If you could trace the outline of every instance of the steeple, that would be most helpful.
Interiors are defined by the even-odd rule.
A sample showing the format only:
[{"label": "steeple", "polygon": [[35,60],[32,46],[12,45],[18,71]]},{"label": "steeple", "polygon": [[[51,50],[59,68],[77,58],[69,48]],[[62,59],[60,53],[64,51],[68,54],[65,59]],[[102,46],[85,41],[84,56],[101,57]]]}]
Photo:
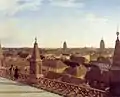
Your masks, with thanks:
[{"label": "steeple", "polygon": [[115,48],[113,57],[113,61],[112,65],[110,69],[110,78],[109,76],[110,82],[110,92],[112,96],[113,97],[120,97],[120,91],[119,93],[120,87],[120,76],[119,78],[120,70],[120,48],[119,33],[118,29],[117,27],[117,32],[116,33],[117,37],[115,45]]},{"label": "steeple", "polygon": [[41,60],[40,57],[39,48],[38,47],[37,38],[35,38],[34,49],[33,47],[32,60],[35,61],[40,61]]},{"label": "steeple", "polygon": [[100,43],[100,50],[99,48],[100,52],[100,56],[102,56],[104,54],[105,48],[105,43],[103,39],[103,38],[102,36]]},{"label": "steeple", "polygon": [[117,32],[116,33],[117,37],[117,41],[119,41],[119,26],[117,26]]},{"label": "steeple", "polygon": [[30,75],[33,77],[38,77],[39,74],[42,74],[42,61],[40,57],[39,48],[38,47],[37,38],[35,38],[35,41],[33,50],[32,55],[30,61]]},{"label": "steeple", "polygon": [[66,48],[67,50],[67,45],[66,41],[64,41],[63,46],[64,51]]},{"label": "steeple", "polygon": [[103,38],[103,36],[100,42],[100,49],[103,50],[105,49],[105,44]]},{"label": "steeple", "polygon": [[35,43],[37,43],[37,37],[35,37]]},{"label": "steeple", "polygon": [[113,60],[113,65],[120,65],[120,47],[119,34],[118,27],[117,29],[117,33],[116,31],[117,39],[116,40],[114,53]]},{"label": "steeple", "polygon": [[67,53],[67,45],[66,41],[64,41],[63,46],[63,52],[64,54]]}]

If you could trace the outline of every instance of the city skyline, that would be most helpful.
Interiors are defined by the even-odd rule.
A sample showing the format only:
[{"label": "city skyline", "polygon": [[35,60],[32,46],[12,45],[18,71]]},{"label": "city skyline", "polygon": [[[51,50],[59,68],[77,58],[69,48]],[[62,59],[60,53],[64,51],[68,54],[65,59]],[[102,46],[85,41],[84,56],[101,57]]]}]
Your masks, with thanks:
[{"label": "city skyline", "polygon": [[119,0],[113,1],[115,0],[90,0],[92,1],[86,0],[33,0],[10,0],[12,1],[6,0],[2,0],[0,3],[0,39],[3,47],[32,47],[32,43],[34,42],[34,36],[38,38],[39,47],[52,48],[58,48],[62,47],[63,42],[66,41],[69,48],[70,47],[99,47],[100,40],[103,38],[105,42],[106,47],[114,47],[115,42],[116,38],[117,24],[120,24],[120,18],[119,20],[120,15],[119,12],[120,8],[119,6],[120,2]]}]

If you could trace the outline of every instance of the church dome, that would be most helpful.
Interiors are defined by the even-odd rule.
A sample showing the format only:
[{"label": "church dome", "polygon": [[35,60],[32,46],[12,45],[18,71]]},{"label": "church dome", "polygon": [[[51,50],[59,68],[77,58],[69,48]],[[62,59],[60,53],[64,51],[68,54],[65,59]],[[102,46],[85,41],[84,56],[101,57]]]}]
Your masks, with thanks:
[{"label": "church dome", "polygon": [[70,67],[69,67],[64,70],[64,74],[68,74],[75,77],[84,79],[84,77],[86,74],[87,70],[85,66],[81,65],[80,66]]}]

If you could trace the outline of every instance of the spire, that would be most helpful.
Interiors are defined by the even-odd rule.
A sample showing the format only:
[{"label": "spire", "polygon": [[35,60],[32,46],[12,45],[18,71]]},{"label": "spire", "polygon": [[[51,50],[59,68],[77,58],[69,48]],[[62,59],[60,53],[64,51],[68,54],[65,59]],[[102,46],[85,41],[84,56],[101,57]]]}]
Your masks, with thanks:
[{"label": "spire", "polygon": [[119,35],[118,26],[117,29],[117,33],[116,31],[117,38],[115,46],[114,54],[113,59],[113,64],[116,65],[117,64],[118,65],[119,64],[120,66],[120,60],[119,62],[120,58],[120,48]]},{"label": "spire", "polygon": [[67,48],[67,44],[65,40],[63,44],[63,49],[66,50]]},{"label": "spire", "polygon": [[42,73],[42,61],[40,57],[39,48],[38,47],[37,38],[35,38],[34,46],[32,54],[30,61],[30,74],[31,78],[35,77],[38,78],[40,73],[41,75]]},{"label": "spire", "polygon": [[117,24],[117,32],[119,32],[119,24]]},{"label": "spire", "polygon": [[117,25],[117,32],[116,33],[117,37],[117,41],[119,41],[119,25]]},{"label": "spire", "polygon": [[35,43],[37,43],[37,37],[35,37]]},{"label": "spire", "polygon": [[67,52],[67,45],[66,41],[64,41],[63,46],[63,53],[66,54]]},{"label": "spire", "polygon": [[119,39],[119,32],[116,32],[117,38],[118,41]]},{"label": "spire", "polygon": [[120,71],[120,48],[119,35],[118,26],[117,29],[117,33],[116,31],[117,39],[116,41],[114,53],[112,66],[111,66],[109,74],[111,75],[109,75],[110,89],[110,93],[111,93],[113,97],[120,97],[120,93],[118,92],[120,89],[120,81],[119,77]]},{"label": "spire", "polygon": [[35,37],[35,41],[33,51],[32,56],[32,60],[35,61],[40,60],[40,55],[38,45],[37,41],[37,37]]},{"label": "spire", "polygon": [[103,39],[103,38],[102,36],[100,43],[100,51],[102,51],[103,52],[105,48],[105,43]]},{"label": "spire", "polygon": [[117,37],[115,45],[115,49],[114,54],[115,56],[115,53],[117,50],[120,44],[119,39],[119,27],[117,25],[117,32],[116,33]]},{"label": "spire", "polygon": [[100,39],[103,40],[103,37]]}]

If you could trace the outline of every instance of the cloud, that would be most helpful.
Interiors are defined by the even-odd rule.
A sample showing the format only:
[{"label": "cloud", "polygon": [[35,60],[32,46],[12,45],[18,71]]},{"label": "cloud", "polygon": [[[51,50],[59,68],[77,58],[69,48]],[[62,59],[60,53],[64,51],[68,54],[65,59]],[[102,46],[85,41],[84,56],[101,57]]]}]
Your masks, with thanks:
[{"label": "cloud", "polygon": [[22,3],[23,4],[17,3],[17,5],[13,11],[12,10],[12,14],[13,14],[19,11],[26,10],[31,10],[35,11],[39,9],[41,4],[42,0],[26,0],[26,2]]},{"label": "cloud", "polygon": [[0,0],[0,11],[1,11],[5,14],[9,15],[13,15],[17,12],[25,10],[38,10],[40,7],[42,0]]},{"label": "cloud", "polygon": [[81,8],[85,6],[86,5],[82,2],[79,2],[75,3],[76,0],[51,0],[51,5],[55,6],[66,7],[70,7]]},{"label": "cloud", "polygon": [[102,25],[100,26],[103,27],[105,26],[103,25],[107,25],[110,20],[106,17],[100,16],[94,15],[96,14],[89,13],[85,15],[84,21],[89,24],[86,25],[90,24],[89,25],[89,27],[92,28],[96,29],[101,28],[98,26]]},{"label": "cloud", "polygon": [[98,22],[102,21],[103,22],[107,22],[109,20],[107,18],[98,16],[94,14],[90,13],[86,14],[85,18],[87,21],[94,22]]},{"label": "cloud", "polygon": [[[46,2],[48,1],[48,3],[52,6],[67,7],[72,7],[79,8],[84,7],[84,3],[82,2],[77,2],[77,3],[75,2],[76,0],[0,0],[0,11],[4,12],[2,13],[4,14],[9,16],[9,15],[11,16],[20,11],[28,11],[30,10],[35,11],[40,9],[42,4],[46,1]],[[46,6],[45,4],[44,6]]]}]

